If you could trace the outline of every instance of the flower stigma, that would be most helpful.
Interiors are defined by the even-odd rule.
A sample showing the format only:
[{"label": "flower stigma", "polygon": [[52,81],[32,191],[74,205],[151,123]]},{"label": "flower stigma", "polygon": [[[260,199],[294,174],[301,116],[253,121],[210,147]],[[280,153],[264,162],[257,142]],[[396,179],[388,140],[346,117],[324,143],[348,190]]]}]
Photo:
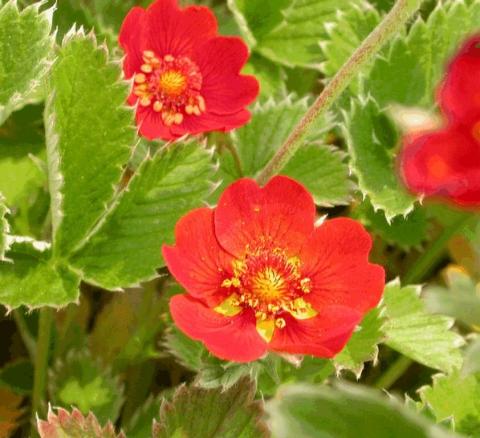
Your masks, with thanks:
[{"label": "flower stigma", "polygon": [[141,72],[135,73],[133,93],[138,97],[140,107],[151,107],[153,111],[160,114],[165,125],[169,126],[182,124],[185,115],[193,115],[198,116],[206,111],[205,100],[200,93],[202,86],[202,76],[196,64],[187,57],[181,56],[176,58],[170,54],[159,58],[152,50],[145,50],[143,54],[143,63],[140,68]]},{"label": "flower stigma", "polygon": [[298,257],[289,257],[284,249],[262,246],[252,250],[248,246],[244,257],[232,262],[233,276],[224,280],[221,285],[228,292],[228,297],[213,310],[226,316],[234,316],[246,309],[252,309],[255,314],[257,331],[265,341],[270,342],[276,329],[283,329],[287,325],[285,317],[287,313],[297,319],[306,319],[314,317],[318,314],[303,297],[311,291],[311,280],[307,277],[303,277],[300,270],[301,263]]}]

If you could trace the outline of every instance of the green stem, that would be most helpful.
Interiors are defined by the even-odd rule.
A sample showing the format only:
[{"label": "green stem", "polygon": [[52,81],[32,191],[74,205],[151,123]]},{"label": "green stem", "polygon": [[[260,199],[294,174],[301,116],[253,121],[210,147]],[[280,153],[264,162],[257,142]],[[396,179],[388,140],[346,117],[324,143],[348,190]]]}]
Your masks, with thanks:
[{"label": "green stem", "polygon": [[445,228],[439,237],[433,241],[429,248],[423,253],[407,272],[403,278],[402,284],[407,284],[416,283],[425,279],[431,270],[443,255],[446,245],[453,236],[460,231],[471,221],[478,218],[475,216],[469,215],[465,215],[449,226]]},{"label": "green stem", "polygon": [[[470,221],[479,219],[476,216],[468,215],[464,215],[450,226],[445,228],[442,233],[419,258],[411,267],[403,278],[402,284],[406,285],[409,284],[419,282],[428,277],[428,275],[444,254],[445,247],[451,238],[465,227]],[[374,385],[379,388],[388,389],[404,374],[413,363],[413,360],[405,356],[401,355],[379,378]]]},{"label": "green stem", "polygon": [[326,86],[316,100],[293,130],[287,140],[279,149],[259,175],[257,179],[259,183],[263,185],[267,183],[269,179],[280,172],[301,146],[304,138],[313,124],[324,115],[327,110],[346,88],[351,81],[390,38],[394,36],[412,14],[417,10],[421,0],[397,0],[391,10],[382,21],[355,51]]},{"label": "green stem", "polygon": [[29,330],[26,322],[21,310],[14,310],[12,313],[15,322],[19,333],[23,341],[28,353],[31,360],[33,361],[35,357],[36,345],[35,339],[34,339]]},{"label": "green stem", "polygon": [[34,384],[32,398],[32,415],[34,419],[37,414],[42,414],[43,403],[45,396],[47,377],[50,342],[53,318],[53,309],[45,307],[40,310],[38,330],[38,337],[34,367]]}]

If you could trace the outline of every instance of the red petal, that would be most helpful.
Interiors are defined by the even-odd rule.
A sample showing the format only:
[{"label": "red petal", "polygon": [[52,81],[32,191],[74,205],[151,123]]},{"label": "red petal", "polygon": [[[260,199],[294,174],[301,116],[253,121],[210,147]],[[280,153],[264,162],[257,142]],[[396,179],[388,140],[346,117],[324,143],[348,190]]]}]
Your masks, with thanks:
[{"label": "red petal", "polygon": [[148,25],[147,36],[147,41],[150,45],[150,49],[155,51],[158,55],[163,56],[169,54],[176,56],[191,56],[192,51],[196,45],[216,35],[217,29],[217,22],[215,17],[209,8],[201,6],[190,6],[183,9],[179,8],[176,0],[157,0],[147,8]]},{"label": "red petal", "polygon": [[202,341],[211,353],[222,359],[239,362],[247,362],[255,360],[264,355],[266,351],[266,344],[257,332],[255,318],[252,311],[245,311],[234,317],[226,317],[213,311],[186,295],[176,295],[170,299],[170,310],[175,323],[182,331],[193,339]]},{"label": "red petal", "polygon": [[142,107],[138,105],[136,115],[137,125],[139,128],[139,133],[144,137],[150,140],[154,140],[160,138],[167,141],[177,139],[177,135],[172,134],[171,129],[164,124],[160,114],[153,111],[151,107]]},{"label": "red petal", "polygon": [[331,306],[323,308],[317,317],[304,320],[298,320],[286,313],[284,318],[287,325],[281,329],[275,329],[273,338],[268,347],[270,350],[295,354],[306,354],[325,358],[329,358],[334,356],[341,351],[351,336],[356,326],[362,318],[362,314],[359,312],[350,308],[342,306]]},{"label": "red petal", "polygon": [[193,58],[199,67],[203,77],[202,95],[205,99],[208,112],[230,114],[236,112],[251,103],[257,96],[259,92],[259,82],[252,76],[240,75],[241,70],[247,61],[248,57],[248,49],[244,42],[238,37],[216,37],[209,40],[197,48]]},{"label": "red petal", "polygon": [[253,246],[257,243],[265,239],[272,242],[277,246],[294,254],[300,249],[305,239],[312,233],[315,216],[315,207],[312,197],[302,185],[285,176],[278,176],[271,179],[263,189],[252,179],[242,179],[232,184],[225,190],[220,199],[214,215],[215,225],[215,233],[221,245],[229,252],[240,258],[244,254],[247,245]]},{"label": "red petal", "polygon": [[406,185],[412,192],[429,196],[437,196],[446,198],[463,205],[471,205],[480,204],[480,146],[464,126],[449,127],[442,131],[427,134],[410,136],[404,139],[404,146],[400,160],[401,172]]},{"label": "red petal", "polygon": [[162,252],[167,265],[171,273],[182,286],[194,297],[201,300],[210,306],[215,306],[226,297],[221,290],[221,284],[226,278],[231,276],[231,265],[232,257],[225,252],[219,245],[214,235],[213,220],[213,210],[206,208],[201,208],[190,212],[179,220],[175,228],[175,246],[163,245]]},{"label": "red petal", "polygon": [[138,72],[143,62],[141,55],[143,49],[142,46],[142,30],[145,26],[145,10],[139,7],[135,7],[130,10],[121,27],[119,37],[119,43],[126,53],[126,57],[123,66],[125,77],[129,78],[136,72]]},{"label": "red petal", "polygon": [[302,263],[302,275],[311,279],[312,291],[304,296],[316,310],[321,312],[325,306],[336,305],[343,305],[357,310],[363,313],[377,305],[382,295],[385,282],[385,273],[382,267],[368,262],[368,257],[372,244],[372,239],[360,223],[348,218],[339,218],[326,221],[315,230],[311,237],[305,244],[300,254],[300,259]]},{"label": "red petal", "polygon": [[452,61],[449,66],[445,80],[439,91],[438,97],[440,105],[447,116],[453,121],[460,121],[464,124],[472,124],[480,121],[480,35],[477,35],[466,42]]}]

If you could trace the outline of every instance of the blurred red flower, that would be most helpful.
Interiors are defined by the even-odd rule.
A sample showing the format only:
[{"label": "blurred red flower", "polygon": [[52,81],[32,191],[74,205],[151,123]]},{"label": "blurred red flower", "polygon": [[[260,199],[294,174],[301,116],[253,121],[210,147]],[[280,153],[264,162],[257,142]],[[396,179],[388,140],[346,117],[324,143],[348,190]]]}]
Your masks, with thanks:
[{"label": "blurred red flower", "polygon": [[252,179],[242,179],[227,187],[215,209],[201,208],[190,212],[177,223],[175,231],[176,241],[174,246],[163,246],[163,256],[172,274],[188,293],[173,296],[170,302],[170,310],[176,325],[191,338],[202,341],[210,352],[223,359],[241,362],[251,361],[259,358],[269,351],[314,355],[320,357],[332,357],[342,349],[365,313],[379,303],[384,287],[384,269],[367,261],[373,240],[358,222],[347,218],[331,219],[314,228],[315,206],[311,196],[302,185],[287,177],[276,176],[262,189]]},{"label": "blurred red flower", "polygon": [[412,192],[422,195],[439,197],[461,206],[480,207],[480,34],[468,40],[461,48],[449,65],[446,76],[437,93],[437,100],[441,110],[445,117],[445,126],[436,131],[409,135],[404,138],[404,145],[400,160],[401,173],[407,186]]},{"label": "blurred red flower", "polygon": [[150,139],[161,138],[168,141],[186,134],[195,134],[216,130],[226,131],[244,125],[250,118],[250,112],[244,108],[256,98],[259,88],[257,80],[252,76],[241,75],[240,71],[248,59],[248,48],[240,38],[218,36],[216,18],[208,7],[194,6],[180,9],[176,0],[156,0],[146,10],[140,7],[134,7],[127,16],[120,31],[119,42],[126,54],[123,66],[125,77],[134,79],[134,86],[128,102],[132,105],[138,103],[136,116],[140,134]]}]

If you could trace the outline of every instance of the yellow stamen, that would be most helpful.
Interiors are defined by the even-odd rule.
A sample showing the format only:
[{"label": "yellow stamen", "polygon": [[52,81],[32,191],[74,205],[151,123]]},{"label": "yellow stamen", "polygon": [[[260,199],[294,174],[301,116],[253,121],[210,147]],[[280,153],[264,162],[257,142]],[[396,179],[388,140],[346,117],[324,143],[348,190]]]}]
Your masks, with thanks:
[{"label": "yellow stamen", "polygon": [[289,308],[284,310],[287,310],[291,315],[297,319],[308,319],[313,317],[317,315],[317,312],[313,308],[310,303],[306,302],[303,298],[298,298],[290,302]]},{"label": "yellow stamen", "polygon": [[156,112],[161,112],[163,107],[163,104],[159,101],[155,101],[154,105],[153,106],[153,110]]},{"label": "yellow stamen", "polygon": [[275,326],[279,328],[279,329],[283,329],[286,325],[286,322],[284,318],[277,318],[275,321]]},{"label": "yellow stamen", "polygon": [[148,73],[152,73],[153,69],[152,65],[148,64],[143,64],[140,69],[141,69],[141,71],[148,74]]},{"label": "yellow stamen", "polygon": [[146,107],[150,105],[151,103],[151,99],[148,97],[142,97],[140,100],[140,105],[144,107]]},{"label": "yellow stamen", "polygon": [[137,84],[141,84],[145,82],[146,81],[146,77],[145,74],[141,73],[139,73],[135,75],[135,79],[134,79]]},{"label": "yellow stamen", "polygon": [[242,308],[238,304],[238,298],[234,293],[225,300],[220,304],[213,309],[216,312],[221,314],[225,316],[234,316],[241,312]]}]

